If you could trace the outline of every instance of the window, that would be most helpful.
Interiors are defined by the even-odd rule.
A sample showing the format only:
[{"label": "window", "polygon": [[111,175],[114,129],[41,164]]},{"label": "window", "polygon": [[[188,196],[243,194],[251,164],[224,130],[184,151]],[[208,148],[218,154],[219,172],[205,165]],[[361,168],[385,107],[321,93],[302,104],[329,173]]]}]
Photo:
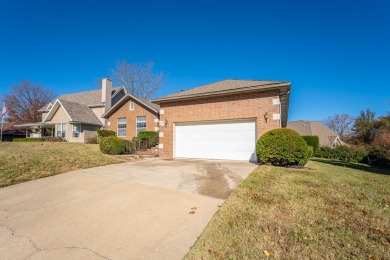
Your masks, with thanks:
[{"label": "window", "polygon": [[81,129],[81,125],[79,124],[74,124],[73,127],[73,135],[71,135],[75,138],[79,138],[80,136]]},{"label": "window", "polygon": [[136,117],[136,135],[138,135],[138,133],[142,131],[146,131],[146,116],[140,116]]},{"label": "window", "polygon": [[126,136],[126,118],[118,118],[118,123],[117,136],[122,136],[122,137]]},{"label": "window", "polygon": [[134,110],[134,102],[130,102],[129,105],[129,110]]},{"label": "window", "polygon": [[57,124],[57,137],[64,137],[65,139],[66,135],[66,123],[62,123],[64,124]]}]

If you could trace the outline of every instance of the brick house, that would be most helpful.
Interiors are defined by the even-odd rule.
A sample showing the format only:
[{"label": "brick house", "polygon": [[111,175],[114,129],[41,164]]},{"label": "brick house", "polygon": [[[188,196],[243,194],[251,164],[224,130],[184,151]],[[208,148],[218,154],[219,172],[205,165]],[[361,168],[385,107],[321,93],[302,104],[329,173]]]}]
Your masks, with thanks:
[{"label": "brick house", "polygon": [[107,119],[107,129],[116,131],[118,137],[125,139],[130,140],[142,131],[158,131],[159,117],[159,105],[153,103],[145,99],[129,94],[127,94],[121,99],[105,113],[104,113],[102,117]]},{"label": "brick house", "polygon": [[[126,121],[126,134],[123,138],[130,139],[138,132],[139,123],[137,117],[146,117],[145,129],[159,131],[160,140],[159,145],[159,156],[166,159],[179,158],[190,158],[223,159],[256,161],[255,148],[256,140],[266,131],[277,128],[286,127],[288,113],[290,82],[272,81],[240,80],[225,80],[218,82],[157,98],[151,101],[144,100],[128,94],[107,112],[102,116],[108,119],[109,129],[117,131],[122,127],[121,122]],[[131,102],[135,107],[131,110]]]}]

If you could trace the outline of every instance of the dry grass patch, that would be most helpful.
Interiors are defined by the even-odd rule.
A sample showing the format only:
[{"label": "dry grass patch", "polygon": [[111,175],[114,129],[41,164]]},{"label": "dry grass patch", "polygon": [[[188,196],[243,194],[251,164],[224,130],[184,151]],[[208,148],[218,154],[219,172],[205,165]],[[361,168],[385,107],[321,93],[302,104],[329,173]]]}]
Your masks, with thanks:
[{"label": "dry grass patch", "polygon": [[332,161],[311,161],[308,165],[309,169],[300,170],[263,166],[257,168],[230,196],[210,222],[186,257],[188,259],[254,259],[265,258],[268,251],[271,258],[292,259],[343,259],[347,258],[376,259],[390,259],[390,171],[356,164],[346,164],[334,165]]},{"label": "dry grass patch", "polygon": [[53,143],[49,142],[35,143],[14,143],[2,142],[0,145],[0,187],[6,186],[27,181],[49,176],[74,170],[87,168],[122,162],[121,160],[104,155],[99,151],[98,145],[90,145],[74,143]]}]

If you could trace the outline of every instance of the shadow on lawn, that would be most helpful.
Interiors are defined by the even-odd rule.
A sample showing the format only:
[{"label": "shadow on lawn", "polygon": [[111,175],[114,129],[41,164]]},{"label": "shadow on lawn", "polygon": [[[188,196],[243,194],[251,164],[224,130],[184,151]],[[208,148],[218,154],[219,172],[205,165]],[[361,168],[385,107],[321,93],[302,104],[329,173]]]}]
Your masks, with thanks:
[{"label": "shadow on lawn", "polygon": [[320,162],[329,164],[337,166],[345,167],[357,170],[360,170],[377,174],[390,175],[390,170],[389,168],[373,166],[355,163],[352,163],[340,161],[329,159],[315,158],[311,158],[312,161]]}]

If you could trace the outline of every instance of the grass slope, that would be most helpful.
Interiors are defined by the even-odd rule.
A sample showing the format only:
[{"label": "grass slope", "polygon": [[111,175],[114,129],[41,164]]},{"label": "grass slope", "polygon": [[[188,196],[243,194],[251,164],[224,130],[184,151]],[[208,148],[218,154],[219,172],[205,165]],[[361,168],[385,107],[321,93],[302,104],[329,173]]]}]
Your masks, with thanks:
[{"label": "grass slope", "polygon": [[233,192],[210,222],[186,257],[188,259],[253,259],[266,258],[265,249],[270,254],[270,258],[295,259],[343,259],[348,258],[369,259],[390,259],[390,179],[389,170],[372,168],[364,165],[343,163],[325,160],[309,161],[308,169],[302,170],[260,166]]},{"label": "grass slope", "polygon": [[122,161],[102,154],[99,150],[98,145],[91,145],[72,143],[53,143],[49,142],[35,143],[16,143],[2,142],[0,145],[0,187],[6,186],[53,175],[74,170],[93,167],[122,162]]}]

